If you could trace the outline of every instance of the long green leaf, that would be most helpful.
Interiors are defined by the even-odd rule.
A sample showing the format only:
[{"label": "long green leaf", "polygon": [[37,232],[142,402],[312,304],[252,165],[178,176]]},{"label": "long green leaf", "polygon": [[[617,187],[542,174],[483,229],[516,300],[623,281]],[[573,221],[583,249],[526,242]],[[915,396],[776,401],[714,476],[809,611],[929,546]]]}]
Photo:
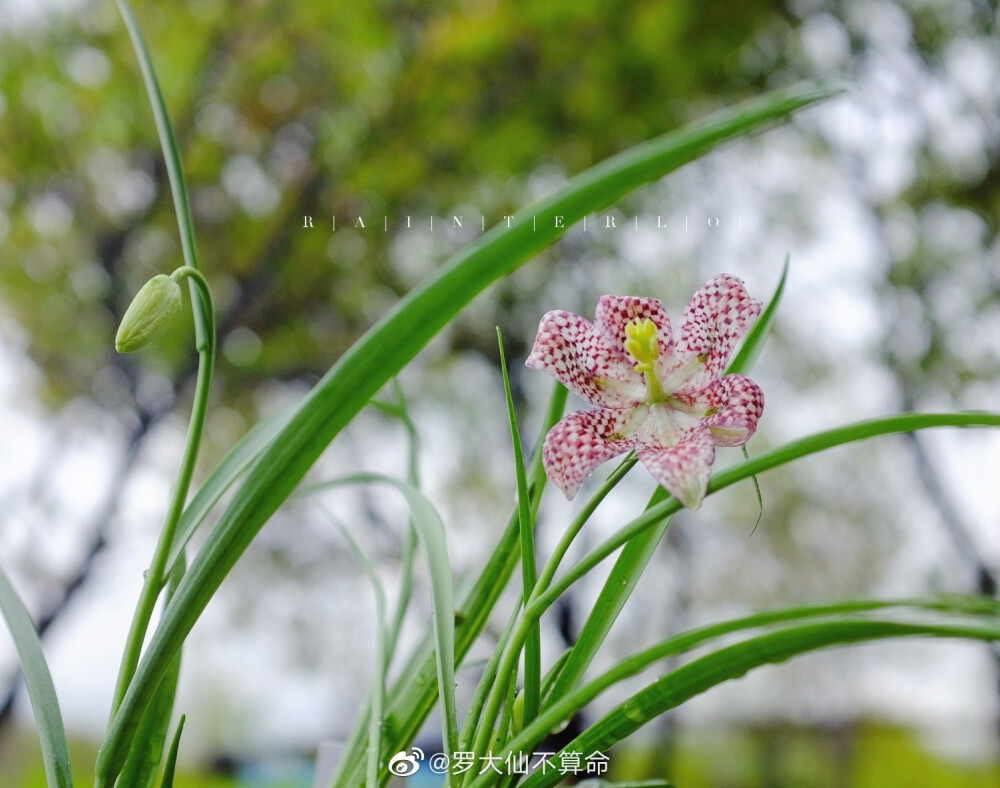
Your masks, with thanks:
[{"label": "long green leaf", "polygon": [[442,709],[442,734],[445,752],[449,756],[455,751],[458,739],[458,730],[454,680],[455,658],[455,615],[452,574],[444,525],[435,508],[421,492],[408,483],[387,476],[370,473],[360,473],[314,485],[299,491],[298,496],[311,495],[323,490],[351,484],[368,483],[387,484],[396,488],[405,498],[427,559],[433,604],[433,615],[436,650],[438,684]]},{"label": "long green leaf", "polygon": [[[550,702],[560,698],[580,681],[637,584],[667,529],[671,518],[666,516],[661,522],[639,534],[625,545],[584,624],[565,664],[562,668],[549,696]],[[661,488],[657,488],[649,502],[647,509],[665,500],[668,494]]]},{"label": "long green leaf", "polygon": [[[388,671],[397,652],[396,646],[401,632],[412,591],[414,569],[418,538],[413,523],[409,521],[401,550],[400,561],[401,573],[392,621],[389,627],[386,648]],[[407,481],[420,490],[419,461],[419,435],[410,413],[408,403],[399,381],[396,377],[393,381],[395,402],[372,400],[370,404],[375,409],[393,418],[399,419],[405,428],[408,446]],[[335,786],[351,760],[351,755],[360,750],[367,737],[367,752],[371,752],[371,731],[372,698],[370,698],[356,716],[353,731],[344,746],[336,769],[331,776],[330,784]],[[432,636],[428,633],[426,651],[421,651],[429,662],[433,673],[437,671],[431,646]]]},{"label": "long green leaf", "polygon": [[[930,599],[890,600],[851,600],[768,611],[701,627],[671,637],[615,664],[610,670],[546,708],[535,722],[507,745],[499,754],[502,759],[508,752],[529,751],[547,736],[549,731],[611,687],[670,657],[680,655],[732,634],[783,626],[810,619],[840,621],[870,614],[881,614],[887,611],[916,611],[935,623],[941,623],[940,613],[952,617],[980,617],[996,625],[1000,611],[1000,603],[978,597],[945,597]],[[481,780],[474,783],[477,787],[483,784]]]},{"label": "long green leaf", "polygon": [[376,636],[375,669],[367,705],[367,713],[369,718],[368,739],[368,758],[365,788],[376,788],[379,784],[379,761],[385,692],[386,675],[388,664],[388,656],[386,652],[388,636],[385,590],[374,564],[348,528],[339,521],[335,521],[339,529],[368,577],[373,589],[376,605]]},{"label": "long green leaf", "polygon": [[1000,612],[1000,603],[989,600],[984,604],[977,598],[944,598],[928,600],[853,600],[768,611],[692,629],[671,637],[617,663],[605,673],[546,706],[543,712],[534,723],[506,745],[503,755],[509,752],[528,751],[543,740],[551,731],[613,686],[636,675],[667,658],[684,654],[720,638],[737,633],[788,624],[810,618],[838,617],[896,609],[910,609],[957,615],[997,616]]},{"label": "long green leaf", "polygon": [[[917,636],[995,641],[1000,639],[1000,625],[995,618],[987,623],[971,621],[957,623],[933,621],[928,623],[858,618],[834,620],[792,626],[764,634],[710,653],[666,674],[619,705],[566,746],[562,751],[586,754],[605,751],[652,719],[697,695],[726,681],[741,677],[754,668],[785,661],[795,656],[819,649],[882,639]],[[521,788],[543,788],[557,784],[562,777],[558,774],[535,772]],[[485,788],[486,783],[475,782],[473,788]]]},{"label": "long green leaf", "polygon": [[26,609],[4,570],[0,566],[0,610],[11,634],[25,680],[38,731],[47,783],[52,788],[72,788],[72,774],[64,727],[54,687],[37,632]]},{"label": "long green leaf", "polygon": [[767,306],[756,322],[744,341],[738,352],[727,368],[726,374],[747,374],[751,371],[764,347],[769,336],[783,295],[789,270],[789,257],[786,256],[783,266],[782,273],[773,295]]},{"label": "long green leaf", "polygon": [[284,407],[270,414],[259,421],[237,442],[201,486],[185,508],[178,525],[167,563],[168,571],[173,571],[182,558],[183,552],[193,535],[212,509],[230,487],[237,481],[290,420],[294,412],[294,407]]},{"label": "long green leaf", "polygon": [[[388,635],[387,652],[390,665],[396,650],[396,644],[401,633],[412,590],[414,564],[417,542],[417,533],[411,522],[408,526],[401,551],[400,565],[402,569],[397,599]],[[410,413],[408,403],[398,379],[394,378],[393,385],[396,401],[393,414],[402,422],[407,435],[407,481],[416,488],[420,490],[419,457],[419,435]]]},{"label": "long green leaf", "polygon": [[[535,525],[531,510],[526,468],[508,372],[501,331],[497,328],[501,368],[514,454],[522,567],[522,599],[526,607],[537,580],[537,567],[535,561],[534,536]],[[541,655],[540,624],[536,621],[526,640],[524,650],[524,686],[521,701],[521,720],[525,723],[537,716],[541,681]],[[500,681],[509,681],[516,686],[516,676],[501,676]]]},{"label": "long green leaf", "polygon": [[193,562],[173,601],[166,610],[111,726],[97,763],[98,779],[106,784],[119,772],[142,711],[158,681],[218,587],[265,522],[284,501],[335,436],[352,420],[368,400],[470,301],[488,285],[519,267],[526,259],[552,243],[569,227],[590,213],[606,207],[637,187],[660,177],[727,140],[784,117],[837,91],[825,86],[809,85],[780,90],[621,153],[573,178],[568,185],[549,198],[517,214],[509,224],[495,227],[457,255],[406,297],[355,344],[318,383],[280,435],[260,457]]},{"label": "long green leaf", "polygon": [[[161,682],[144,714],[131,748],[129,756],[118,780],[118,788],[152,788],[162,758],[175,701],[181,665],[182,652],[178,652]],[[171,597],[185,571],[185,562],[181,560],[170,575],[166,599]]]},{"label": "long green leaf", "polygon": [[166,758],[163,776],[161,783],[161,788],[172,788],[173,784],[180,741],[186,719],[183,714],[180,718]]}]

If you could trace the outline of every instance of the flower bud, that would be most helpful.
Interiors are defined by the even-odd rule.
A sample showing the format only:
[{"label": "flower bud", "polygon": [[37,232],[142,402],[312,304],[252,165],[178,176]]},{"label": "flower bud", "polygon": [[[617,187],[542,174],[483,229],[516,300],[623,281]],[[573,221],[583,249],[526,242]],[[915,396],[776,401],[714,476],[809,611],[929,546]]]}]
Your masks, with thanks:
[{"label": "flower bud", "polygon": [[115,345],[118,352],[126,353],[135,351],[147,344],[180,311],[182,299],[181,287],[171,277],[161,274],[150,279],[135,296],[122,319],[116,336]]}]

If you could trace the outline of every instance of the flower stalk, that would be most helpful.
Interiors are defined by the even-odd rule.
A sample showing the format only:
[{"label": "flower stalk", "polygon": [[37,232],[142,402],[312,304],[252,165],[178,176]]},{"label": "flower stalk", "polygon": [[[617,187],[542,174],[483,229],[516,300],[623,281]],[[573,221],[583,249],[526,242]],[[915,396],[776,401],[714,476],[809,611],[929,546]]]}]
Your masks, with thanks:
[{"label": "flower stalk", "polygon": [[[181,266],[165,279],[179,291],[179,282],[187,277],[199,302],[200,312],[205,318],[206,330],[196,330],[196,345],[199,357],[199,362],[193,407],[181,463],[168,510],[150,565],[144,575],[143,585],[127,638],[112,703],[111,718],[116,714],[137,667],[142,647],[155,604],[165,583],[167,562],[190,486],[205,421],[216,350],[214,311],[210,288],[205,278],[198,270],[188,266]],[[160,318],[157,330],[163,325]],[[161,282],[157,289],[165,289]]]}]

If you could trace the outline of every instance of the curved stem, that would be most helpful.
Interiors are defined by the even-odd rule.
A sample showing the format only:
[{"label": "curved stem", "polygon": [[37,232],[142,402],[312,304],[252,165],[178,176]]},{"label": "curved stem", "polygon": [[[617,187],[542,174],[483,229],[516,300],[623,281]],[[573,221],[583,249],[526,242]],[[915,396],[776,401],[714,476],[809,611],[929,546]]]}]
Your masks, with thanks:
[{"label": "curved stem", "polygon": [[552,596],[545,593],[552,581],[559,565],[576,537],[601,502],[637,463],[634,453],[630,453],[610,475],[569,526],[543,568],[530,595],[512,637],[506,638],[506,646],[498,668],[492,680],[492,688],[485,705],[485,710],[480,716],[473,741],[474,763],[485,751],[496,716],[499,712],[506,692],[507,678],[514,669],[525,639],[548,605],[540,606],[537,601],[541,597],[548,599]]},{"label": "curved stem", "polygon": [[195,394],[184,451],[168,512],[149,567],[144,576],[144,582],[130,627],[116,685],[110,717],[114,718],[136,669],[154,607],[164,585],[167,562],[190,486],[204,425],[216,350],[214,313],[210,289],[202,274],[189,266],[181,266],[170,275],[175,281],[188,277],[201,307],[195,310],[196,315],[201,314],[205,316],[206,331],[198,330],[203,321],[195,320],[196,340],[199,362]]},{"label": "curved stem", "polygon": [[575,518],[563,535],[544,566],[539,576],[536,586],[538,593],[543,592],[550,584],[562,560],[582,528],[589,520],[598,506],[604,499],[635,465],[638,461],[635,453],[631,452],[610,475]]},{"label": "curved stem", "polygon": [[197,269],[189,265],[185,265],[178,268],[170,275],[173,280],[179,283],[184,277],[190,280],[193,301],[196,297],[201,309],[194,309],[195,319],[195,338],[197,351],[201,354],[206,352],[211,354],[210,360],[214,367],[214,357],[216,340],[215,333],[215,316],[210,287],[203,274]]}]

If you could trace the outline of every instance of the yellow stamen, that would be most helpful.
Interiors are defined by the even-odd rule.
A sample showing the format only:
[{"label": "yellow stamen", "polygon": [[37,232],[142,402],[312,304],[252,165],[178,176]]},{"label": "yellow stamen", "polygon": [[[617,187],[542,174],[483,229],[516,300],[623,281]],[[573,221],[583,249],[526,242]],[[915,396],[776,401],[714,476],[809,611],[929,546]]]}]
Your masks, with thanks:
[{"label": "yellow stamen", "polygon": [[634,369],[643,374],[646,382],[649,402],[659,402],[666,399],[656,374],[655,362],[659,355],[659,346],[657,328],[654,322],[648,318],[636,318],[625,325],[626,340],[624,344],[625,351],[637,362]]}]

